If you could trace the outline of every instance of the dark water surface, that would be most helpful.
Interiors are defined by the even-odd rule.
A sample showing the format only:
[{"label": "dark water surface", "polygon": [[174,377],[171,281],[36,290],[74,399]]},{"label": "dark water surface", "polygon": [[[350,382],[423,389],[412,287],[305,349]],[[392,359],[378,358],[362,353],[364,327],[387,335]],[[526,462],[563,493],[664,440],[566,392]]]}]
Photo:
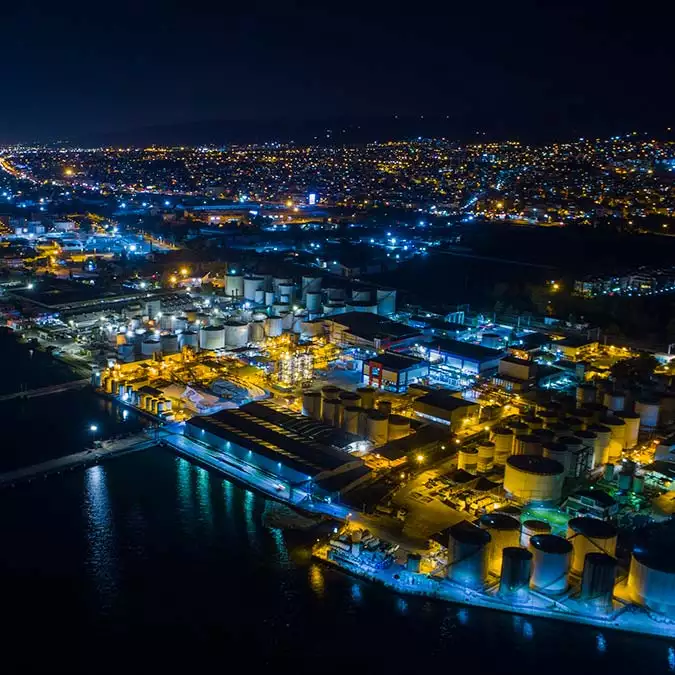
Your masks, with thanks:
[{"label": "dark water surface", "polygon": [[[0,550],[5,672],[196,672],[204,667],[219,672],[331,673],[336,672],[392,673],[445,672],[506,673],[675,672],[675,642],[654,639],[399,596],[311,561],[304,538],[264,527],[261,519],[266,499],[171,454],[168,450],[155,448],[82,471],[72,472],[0,492]],[[70,428],[82,429],[93,412],[83,404],[73,410],[70,398],[58,396],[47,403],[63,414],[50,416],[50,425],[31,429],[31,443],[51,439],[53,451],[72,448]],[[120,423],[117,409],[92,403],[100,415],[107,413],[111,428]],[[4,415],[4,428],[19,429]]]}]

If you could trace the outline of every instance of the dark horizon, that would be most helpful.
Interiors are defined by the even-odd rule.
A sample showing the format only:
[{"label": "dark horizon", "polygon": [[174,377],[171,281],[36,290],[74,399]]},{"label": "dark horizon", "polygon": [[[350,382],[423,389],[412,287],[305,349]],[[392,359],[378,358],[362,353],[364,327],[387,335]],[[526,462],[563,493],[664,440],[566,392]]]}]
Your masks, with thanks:
[{"label": "dark horizon", "polygon": [[[112,12],[101,6],[75,2],[63,6],[41,2],[2,8],[4,50],[14,61],[4,74],[5,100],[0,113],[0,142],[105,142],[105,138],[137,138],[139,143],[151,143],[163,133],[174,143],[228,142],[234,140],[272,140],[286,128],[295,129],[300,142],[319,134],[322,121],[418,119],[406,129],[383,127],[379,141],[395,133],[465,137],[478,131],[494,138],[572,138],[578,134],[608,135],[636,130],[659,131],[670,126],[675,95],[670,85],[675,63],[669,44],[673,10],[648,1],[625,8],[602,0],[589,7],[575,0],[562,7],[544,7],[535,2],[464,4],[415,3],[396,13],[390,5],[343,3],[338,7],[325,7],[299,2],[273,3],[263,0],[242,6],[171,7],[164,3],[118,3]],[[425,124],[423,119],[447,120],[447,124]],[[239,125],[243,133],[226,131]],[[377,128],[368,140],[378,140]]]}]

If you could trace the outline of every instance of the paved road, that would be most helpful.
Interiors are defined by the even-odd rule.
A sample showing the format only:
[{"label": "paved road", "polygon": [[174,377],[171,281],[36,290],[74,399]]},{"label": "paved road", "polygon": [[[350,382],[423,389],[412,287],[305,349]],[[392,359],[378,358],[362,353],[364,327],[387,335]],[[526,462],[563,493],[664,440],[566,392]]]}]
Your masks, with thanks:
[{"label": "paved road", "polygon": [[31,398],[65,392],[66,391],[82,388],[86,386],[90,383],[89,379],[82,379],[61,384],[11,393],[0,396],[0,401],[5,401],[17,398]]}]

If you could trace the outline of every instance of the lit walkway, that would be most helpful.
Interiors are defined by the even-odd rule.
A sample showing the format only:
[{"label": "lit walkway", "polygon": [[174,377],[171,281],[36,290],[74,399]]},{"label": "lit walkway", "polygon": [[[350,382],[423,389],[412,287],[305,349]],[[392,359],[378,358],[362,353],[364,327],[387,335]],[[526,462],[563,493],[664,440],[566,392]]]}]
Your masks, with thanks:
[{"label": "lit walkway", "polygon": [[0,395],[0,402],[17,398],[30,398],[54,394],[76,389],[80,389],[90,384],[89,379],[82,379],[61,384],[28,390],[24,390],[4,395]]}]

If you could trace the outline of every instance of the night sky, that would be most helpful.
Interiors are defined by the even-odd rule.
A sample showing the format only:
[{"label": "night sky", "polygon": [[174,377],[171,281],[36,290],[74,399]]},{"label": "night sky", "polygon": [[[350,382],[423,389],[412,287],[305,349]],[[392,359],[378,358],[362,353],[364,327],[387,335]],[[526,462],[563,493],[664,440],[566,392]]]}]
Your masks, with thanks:
[{"label": "night sky", "polygon": [[448,134],[478,128],[502,136],[524,133],[562,134],[582,129],[597,135],[636,128],[660,129],[670,125],[675,102],[672,3],[643,0],[629,4],[602,0],[521,2],[388,2],[199,2],[24,2],[3,2],[0,11],[4,85],[0,117],[0,141],[78,138],[141,128],[213,120],[264,121],[282,119],[294,122],[327,118],[434,117],[447,120]]}]

